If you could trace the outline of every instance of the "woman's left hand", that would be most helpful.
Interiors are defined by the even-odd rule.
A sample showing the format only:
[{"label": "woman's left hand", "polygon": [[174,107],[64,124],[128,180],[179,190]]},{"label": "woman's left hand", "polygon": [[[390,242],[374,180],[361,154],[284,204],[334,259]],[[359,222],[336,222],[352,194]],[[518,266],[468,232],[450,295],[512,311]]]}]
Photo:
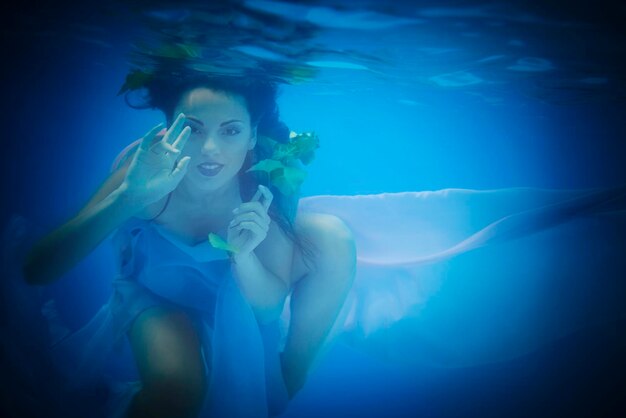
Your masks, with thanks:
[{"label": "woman's left hand", "polygon": [[250,202],[243,203],[237,208],[233,212],[235,216],[229,225],[227,233],[227,243],[239,249],[235,256],[245,256],[251,252],[266,238],[271,219],[268,214],[268,209],[273,199],[273,195],[269,189],[261,184]]}]

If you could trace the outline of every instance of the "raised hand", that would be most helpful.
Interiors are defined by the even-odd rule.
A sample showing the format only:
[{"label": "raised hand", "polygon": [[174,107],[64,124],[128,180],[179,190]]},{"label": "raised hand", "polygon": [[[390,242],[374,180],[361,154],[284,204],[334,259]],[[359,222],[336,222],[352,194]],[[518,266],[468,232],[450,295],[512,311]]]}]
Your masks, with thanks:
[{"label": "raised hand", "polygon": [[185,117],[181,112],[161,140],[153,141],[163,127],[161,123],[152,129],[143,137],[126,173],[126,177],[122,183],[125,193],[139,206],[146,206],[157,201],[175,189],[186,173],[190,157],[178,158],[187,142],[191,131],[190,127],[184,127]]},{"label": "raised hand", "polygon": [[273,199],[273,195],[269,189],[263,185],[259,185],[259,188],[250,202],[243,203],[234,211],[235,216],[229,225],[227,241],[231,245],[239,250],[236,255],[238,257],[244,256],[248,254],[253,250],[266,238],[271,220],[267,212]]}]

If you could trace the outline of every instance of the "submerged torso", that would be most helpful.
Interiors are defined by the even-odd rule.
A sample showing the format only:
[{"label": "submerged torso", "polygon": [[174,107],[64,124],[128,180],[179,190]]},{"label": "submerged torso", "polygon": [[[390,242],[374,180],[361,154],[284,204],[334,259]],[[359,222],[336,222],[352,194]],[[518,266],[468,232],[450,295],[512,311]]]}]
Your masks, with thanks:
[{"label": "submerged torso", "polygon": [[[209,233],[215,233],[226,240],[228,226],[233,217],[232,208],[228,207],[204,211],[200,208],[194,208],[187,206],[173,195],[164,197],[158,201],[146,207],[137,217],[151,221],[189,246],[194,246],[207,241]],[[274,220],[272,220],[266,238],[255,248],[254,252],[264,266],[285,280],[290,285],[296,282],[307,273],[306,267],[303,263],[300,251],[286,235]],[[294,223],[295,231],[301,231],[303,217],[298,217]]]}]

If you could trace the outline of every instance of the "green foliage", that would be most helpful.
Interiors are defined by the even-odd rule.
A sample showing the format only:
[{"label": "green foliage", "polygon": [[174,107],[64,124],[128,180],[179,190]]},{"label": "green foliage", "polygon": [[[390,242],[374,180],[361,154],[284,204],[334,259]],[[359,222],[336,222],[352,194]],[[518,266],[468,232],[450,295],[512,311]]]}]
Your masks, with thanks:
[{"label": "green foliage", "polygon": [[132,70],[126,77],[125,81],[123,85],[118,93],[120,95],[130,90],[136,90],[141,88],[145,86],[152,78],[152,74],[139,70]]},{"label": "green foliage", "polygon": [[209,233],[208,238],[211,245],[215,248],[234,253],[238,253],[239,249],[227,243],[223,238],[218,235],[213,233]]},{"label": "green foliage", "polygon": [[284,167],[270,173],[270,181],[283,195],[291,195],[297,193],[300,187],[307,175],[307,172],[301,169],[294,167]]},{"label": "green foliage", "polygon": [[298,160],[303,164],[307,165],[311,163],[314,158],[315,149],[319,148],[319,140],[315,133],[307,132],[299,134],[292,133],[288,143],[284,144],[264,136],[259,136],[257,146],[261,147],[266,153],[271,154],[270,158],[262,160],[248,169],[247,171],[257,171],[266,173],[270,181],[282,194],[291,195],[298,192],[300,187],[307,175],[306,171],[298,167]]},{"label": "green foliage", "polygon": [[189,44],[179,43],[172,43],[168,44],[163,44],[160,48],[155,51],[153,55],[154,55],[173,60],[177,60],[181,61],[201,57],[201,49],[197,46]]}]

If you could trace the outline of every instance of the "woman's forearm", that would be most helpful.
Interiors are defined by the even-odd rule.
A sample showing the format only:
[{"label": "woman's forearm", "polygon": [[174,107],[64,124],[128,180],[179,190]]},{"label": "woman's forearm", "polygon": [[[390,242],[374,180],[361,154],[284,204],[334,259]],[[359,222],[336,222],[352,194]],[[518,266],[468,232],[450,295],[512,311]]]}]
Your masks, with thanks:
[{"label": "woman's forearm", "polygon": [[251,306],[260,322],[267,323],[277,319],[282,311],[283,305],[289,290],[287,284],[277,276],[265,268],[253,251],[248,254],[241,256],[233,255],[232,262],[232,268],[234,276],[244,296]]},{"label": "woman's forearm", "polygon": [[142,208],[134,204],[125,191],[123,187],[119,187],[102,200],[86,210],[82,211],[67,222],[38,241],[30,250],[23,263],[23,272],[25,281],[30,284],[41,285],[50,283],[57,279],[77,264],[96,248],[111,232]]}]

